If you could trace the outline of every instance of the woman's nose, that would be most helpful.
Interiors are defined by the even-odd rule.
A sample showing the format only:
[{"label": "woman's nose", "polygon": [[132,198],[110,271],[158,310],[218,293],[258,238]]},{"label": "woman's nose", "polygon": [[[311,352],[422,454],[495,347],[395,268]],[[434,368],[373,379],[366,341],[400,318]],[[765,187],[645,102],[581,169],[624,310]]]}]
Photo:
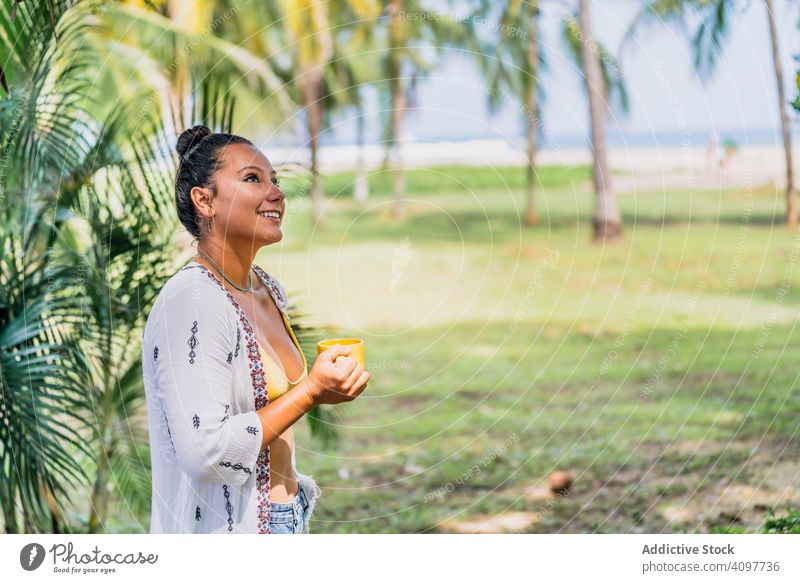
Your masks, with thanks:
[{"label": "woman's nose", "polygon": [[281,202],[285,199],[285,195],[278,185],[272,184],[271,183],[269,191],[267,196],[270,201],[275,202]]}]

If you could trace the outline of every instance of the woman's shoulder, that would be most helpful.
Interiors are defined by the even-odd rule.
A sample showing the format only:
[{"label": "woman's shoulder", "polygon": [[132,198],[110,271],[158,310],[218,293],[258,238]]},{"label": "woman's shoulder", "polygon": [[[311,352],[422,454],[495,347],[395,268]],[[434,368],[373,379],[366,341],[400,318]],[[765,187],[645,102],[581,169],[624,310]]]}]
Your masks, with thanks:
[{"label": "woman's shoulder", "polygon": [[189,300],[200,296],[212,298],[218,301],[225,300],[225,290],[218,285],[209,275],[206,269],[194,262],[180,269],[167,280],[158,297],[168,301],[177,298]]},{"label": "woman's shoulder", "polygon": [[232,306],[227,296],[227,291],[219,284],[212,279],[204,268],[198,264],[189,264],[179,270],[168,279],[157,296],[147,321],[158,318],[187,311],[200,312],[207,314],[214,314],[221,317],[232,316],[228,313]]}]

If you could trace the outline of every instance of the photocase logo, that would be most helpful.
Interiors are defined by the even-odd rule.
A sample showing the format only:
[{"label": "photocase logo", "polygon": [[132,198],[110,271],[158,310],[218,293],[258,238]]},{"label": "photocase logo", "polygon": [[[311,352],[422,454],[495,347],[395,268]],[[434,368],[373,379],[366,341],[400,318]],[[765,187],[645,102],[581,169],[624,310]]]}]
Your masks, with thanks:
[{"label": "photocase logo", "polygon": [[45,558],[45,550],[43,546],[37,543],[30,543],[23,547],[20,553],[20,563],[23,569],[27,571],[32,571],[37,569],[43,562]]}]

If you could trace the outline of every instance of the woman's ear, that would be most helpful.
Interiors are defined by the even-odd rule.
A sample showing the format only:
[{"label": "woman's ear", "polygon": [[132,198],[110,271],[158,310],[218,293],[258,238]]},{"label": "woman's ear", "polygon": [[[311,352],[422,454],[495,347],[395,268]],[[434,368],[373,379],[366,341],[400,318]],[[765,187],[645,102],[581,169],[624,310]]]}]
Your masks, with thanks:
[{"label": "woman's ear", "polygon": [[190,196],[195,206],[196,206],[199,217],[203,219],[211,219],[213,216],[213,208],[211,204],[212,198],[212,193],[211,188],[194,186],[190,192]]}]

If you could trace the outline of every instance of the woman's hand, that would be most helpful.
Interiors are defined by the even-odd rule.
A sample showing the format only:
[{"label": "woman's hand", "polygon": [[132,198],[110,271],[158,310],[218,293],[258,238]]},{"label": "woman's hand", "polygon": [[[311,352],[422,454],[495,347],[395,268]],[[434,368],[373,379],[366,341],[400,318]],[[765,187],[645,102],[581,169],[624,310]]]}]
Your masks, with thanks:
[{"label": "woman's hand", "polygon": [[350,347],[337,344],[318,355],[311,370],[307,376],[306,389],[314,404],[337,404],[354,400],[366,387],[370,376],[356,359],[348,356],[351,351]]}]

